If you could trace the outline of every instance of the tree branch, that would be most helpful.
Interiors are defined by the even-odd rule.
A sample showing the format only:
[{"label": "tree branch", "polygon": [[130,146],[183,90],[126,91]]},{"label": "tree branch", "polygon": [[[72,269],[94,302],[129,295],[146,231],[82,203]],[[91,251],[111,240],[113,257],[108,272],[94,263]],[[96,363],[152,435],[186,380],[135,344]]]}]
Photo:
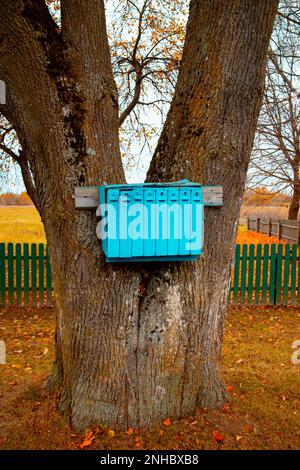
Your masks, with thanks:
[{"label": "tree branch", "polygon": [[27,158],[26,157],[26,153],[23,149],[17,159],[17,161],[20,167],[21,172],[26,189],[27,193],[31,199],[38,211],[41,213],[38,201],[36,189],[33,183],[32,175],[29,167],[29,163]]}]

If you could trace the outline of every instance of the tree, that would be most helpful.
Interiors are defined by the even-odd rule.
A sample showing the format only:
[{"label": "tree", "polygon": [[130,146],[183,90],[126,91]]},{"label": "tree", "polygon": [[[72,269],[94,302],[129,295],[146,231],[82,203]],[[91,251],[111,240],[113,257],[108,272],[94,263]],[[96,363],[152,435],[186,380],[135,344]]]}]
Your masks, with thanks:
[{"label": "tree", "polygon": [[[120,0],[116,2],[107,1],[108,11],[108,36],[110,44],[113,71],[119,98],[119,106],[120,146],[125,168],[129,170],[135,165],[137,171],[144,169],[148,162],[150,151],[157,139],[174,91],[181,56],[185,33],[185,25],[187,17],[187,0]],[[13,162],[18,168],[18,143],[14,129],[0,113],[0,138],[3,142],[0,146],[0,164],[5,176],[11,168]],[[61,22],[60,5],[59,0],[46,0],[51,14],[60,27]]]},{"label": "tree", "polygon": [[225,397],[219,362],[226,305],[239,211],[262,96],[268,44],[277,7],[275,0],[191,1],[182,62],[173,100],[147,176],[150,181],[174,181],[184,177],[207,184],[223,184],[225,205],[220,211],[207,209],[205,224],[206,239],[203,256],[195,263],[163,263],[155,266],[106,264],[95,233],[95,214],[88,211],[76,211],[74,207],[74,186],[125,182],[118,137],[118,98],[113,77],[106,30],[103,0],[61,0],[61,30],[57,27],[43,0],[2,0],[3,9],[0,30],[0,77],[7,85],[7,104],[0,109],[16,130],[31,179],[30,184],[45,227],[53,275],[57,314],[56,357],[51,383],[60,393],[59,406],[62,411],[69,411],[73,426],[79,430],[100,421],[119,427],[148,425],[166,416],[182,416],[192,412],[196,405],[215,407],[222,404]]},{"label": "tree", "polygon": [[261,184],[272,188],[273,192],[284,191],[292,194],[287,218],[297,220],[299,210],[300,198],[300,96],[299,88],[300,84],[299,68],[300,64],[300,40],[299,31],[300,9],[298,3],[291,0],[283,0],[281,4],[280,13],[276,20],[271,42],[267,69],[265,93],[257,131],[257,135],[249,172],[249,184],[254,186]]}]

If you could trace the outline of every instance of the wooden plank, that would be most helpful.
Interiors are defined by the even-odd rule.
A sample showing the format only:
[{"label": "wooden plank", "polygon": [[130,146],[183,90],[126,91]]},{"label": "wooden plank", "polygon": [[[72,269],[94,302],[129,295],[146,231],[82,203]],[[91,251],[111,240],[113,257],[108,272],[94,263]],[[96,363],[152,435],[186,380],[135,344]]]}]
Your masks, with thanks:
[{"label": "wooden plank", "polygon": [[262,305],[266,305],[267,303],[268,280],[269,260],[269,245],[265,244],[264,246],[263,263],[263,270],[262,289],[262,302],[261,300]]},{"label": "wooden plank", "polygon": [[247,270],[247,261],[248,249],[248,245],[244,244],[242,250],[242,257],[241,276],[241,288],[240,293],[241,291],[240,298],[240,303],[241,305],[245,303],[246,286]]},{"label": "wooden plank", "polygon": [[46,305],[47,307],[51,307],[52,305],[52,278],[51,269],[50,260],[48,252],[48,248],[46,248]]},{"label": "wooden plank", "polygon": [[248,275],[248,287],[247,302],[249,305],[252,304],[253,289],[254,277],[253,279],[254,269],[254,248],[255,250],[254,244],[250,244],[249,252],[249,256]]},{"label": "wooden plank", "polygon": [[282,244],[278,244],[277,260],[276,273],[276,278],[275,280],[276,284],[276,288],[275,301],[276,305],[281,305],[282,301],[281,300],[282,292],[281,294],[282,286],[282,271],[283,251],[283,246]]},{"label": "wooden plank", "polygon": [[283,286],[283,305],[286,306],[288,305],[288,301],[289,283],[290,262],[290,246],[288,243],[285,247],[284,260],[284,267]]},{"label": "wooden plank", "polygon": [[40,243],[38,246],[38,265],[39,271],[38,270],[39,287],[38,285],[39,293],[39,307],[44,306],[44,244]]},{"label": "wooden plank", "polygon": [[[80,209],[96,209],[99,204],[99,189],[96,187],[75,187],[75,208]],[[222,206],[223,202],[223,186],[202,186],[203,194],[203,201],[205,206],[218,207]]]},{"label": "wooden plank", "polygon": [[12,243],[8,243],[8,251],[7,255],[8,267],[8,303],[9,305],[13,305],[14,299],[14,246]]},{"label": "wooden plank", "polygon": [[234,275],[233,294],[233,303],[236,304],[238,303],[239,286],[239,282],[240,262],[240,245],[236,245],[235,256]]},{"label": "wooden plank", "polygon": [[36,277],[37,271],[37,253],[36,244],[31,244],[31,280],[32,300],[32,306],[36,306],[37,294],[37,281]]},{"label": "wooden plank", "polygon": [[21,249],[21,244],[17,242],[16,247],[16,297],[17,305],[21,305],[22,289],[21,281],[22,277],[22,268]]},{"label": "wooden plank", "polygon": [[223,205],[223,187],[221,186],[204,186],[202,187],[203,195],[203,201],[205,206],[207,206],[218,207]]},{"label": "wooden plank", "polygon": [[262,249],[262,245],[258,243],[256,251],[256,260],[255,279],[255,299],[254,301],[255,305],[259,305],[260,296],[261,284],[261,261]]},{"label": "wooden plank", "polygon": [[271,244],[271,252],[270,267],[270,271],[269,292],[269,305],[275,305],[275,289],[276,273],[277,259],[276,246],[275,244]]},{"label": "wooden plank", "polygon": [[23,248],[23,260],[24,278],[24,282],[23,286],[24,290],[24,305],[29,305],[29,247],[28,243],[24,243]]},{"label": "wooden plank", "polygon": [[6,290],[6,272],[5,265],[6,267],[5,258],[5,245],[4,243],[0,243],[0,305],[4,306],[5,304]]},{"label": "wooden plank", "polygon": [[291,300],[290,298],[291,305],[295,305],[296,304],[295,300],[296,286],[296,278],[297,258],[297,245],[294,244],[292,247],[291,264]]}]

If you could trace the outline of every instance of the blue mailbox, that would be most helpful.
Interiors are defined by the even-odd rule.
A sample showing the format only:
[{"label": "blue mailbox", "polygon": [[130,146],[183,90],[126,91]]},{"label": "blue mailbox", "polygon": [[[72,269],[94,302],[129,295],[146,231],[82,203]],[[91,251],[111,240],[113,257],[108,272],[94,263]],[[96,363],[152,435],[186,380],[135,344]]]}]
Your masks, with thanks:
[{"label": "blue mailbox", "polygon": [[185,180],[174,183],[155,183],[99,186],[100,202],[98,213],[102,217],[97,232],[102,241],[103,250],[108,262],[163,261],[178,261],[195,259],[201,254],[203,243],[203,211],[204,207],[202,189],[200,184]]}]

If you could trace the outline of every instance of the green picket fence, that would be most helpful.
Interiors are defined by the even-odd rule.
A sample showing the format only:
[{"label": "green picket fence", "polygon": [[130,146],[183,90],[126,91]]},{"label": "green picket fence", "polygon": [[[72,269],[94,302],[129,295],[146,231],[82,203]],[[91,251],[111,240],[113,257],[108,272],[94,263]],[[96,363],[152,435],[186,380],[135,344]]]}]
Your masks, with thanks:
[{"label": "green picket fence", "polygon": [[291,245],[276,244],[254,245],[236,245],[234,268],[233,269],[229,299],[231,303],[239,305],[300,305],[300,285],[299,256],[299,247],[295,244]]},{"label": "green picket fence", "polygon": [[[269,244],[264,245],[237,245],[229,295],[229,302],[238,305],[300,305],[300,275],[299,264],[300,254],[298,245]],[[0,305],[51,306],[53,302],[52,281],[50,264],[46,244],[8,244],[0,243]]]},{"label": "green picket fence", "polygon": [[6,245],[0,242],[0,305],[15,305],[38,306],[49,306],[53,305],[51,268],[46,245],[42,244],[15,244],[9,243]]}]

